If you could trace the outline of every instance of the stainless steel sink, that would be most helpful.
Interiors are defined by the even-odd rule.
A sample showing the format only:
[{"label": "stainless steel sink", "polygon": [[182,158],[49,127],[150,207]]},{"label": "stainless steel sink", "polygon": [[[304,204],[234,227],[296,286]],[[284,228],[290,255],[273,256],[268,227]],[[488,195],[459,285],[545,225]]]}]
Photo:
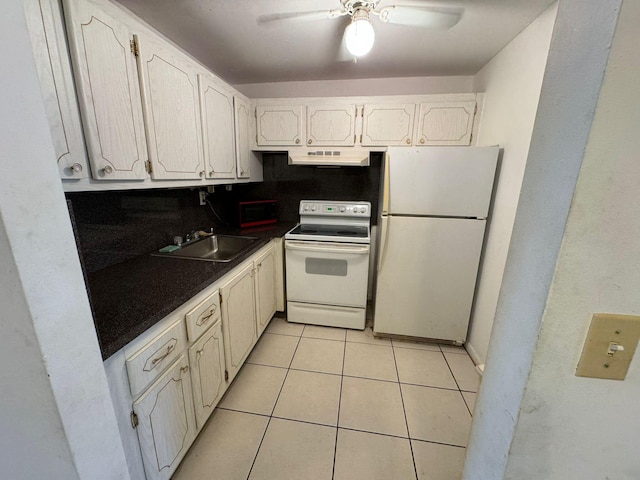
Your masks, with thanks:
[{"label": "stainless steel sink", "polygon": [[255,242],[260,240],[256,237],[225,235],[214,235],[193,242],[183,246],[179,249],[172,252],[162,252],[154,253],[151,255],[178,258],[192,259],[215,262],[228,262],[234,259],[253,246]]}]

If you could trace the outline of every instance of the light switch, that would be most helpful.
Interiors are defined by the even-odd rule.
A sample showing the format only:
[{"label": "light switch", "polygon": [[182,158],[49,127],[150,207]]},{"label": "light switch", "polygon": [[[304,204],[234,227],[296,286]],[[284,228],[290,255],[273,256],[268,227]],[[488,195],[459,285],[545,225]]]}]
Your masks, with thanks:
[{"label": "light switch", "polygon": [[589,330],[576,371],[577,376],[607,379],[624,380],[640,338],[640,316],[597,313],[593,315]]}]

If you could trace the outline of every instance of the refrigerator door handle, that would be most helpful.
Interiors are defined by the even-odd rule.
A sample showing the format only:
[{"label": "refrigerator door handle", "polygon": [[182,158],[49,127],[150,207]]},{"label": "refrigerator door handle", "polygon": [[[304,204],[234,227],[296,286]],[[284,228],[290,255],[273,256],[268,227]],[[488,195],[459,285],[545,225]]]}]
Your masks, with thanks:
[{"label": "refrigerator door handle", "polygon": [[377,268],[379,273],[381,271],[383,263],[386,250],[386,247],[390,218],[384,214],[381,218],[381,233],[380,237],[381,241],[380,248],[380,252],[378,258],[378,264]]},{"label": "refrigerator door handle", "polygon": [[383,194],[382,205],[382,210],[381,214],[385,215],[389,213],[390,193],[390,160],[389,153],[386,153],[385,155],[384,168],[383,189],[382,196]]}]

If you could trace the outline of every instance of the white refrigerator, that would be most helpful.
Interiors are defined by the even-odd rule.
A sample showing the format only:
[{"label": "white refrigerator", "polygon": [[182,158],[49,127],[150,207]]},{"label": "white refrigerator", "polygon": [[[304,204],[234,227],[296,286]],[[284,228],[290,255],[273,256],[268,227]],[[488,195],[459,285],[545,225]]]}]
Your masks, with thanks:
[{"label": "white refrigerator", "polygon": [[499,149],[495,147],[455,147],[389,148],[385,159],[378,227],[378,247],[374,321],[373,329],[376,334],[389,334],[445,341],[461,344],[466,340],[488,213],[493,188]]}]

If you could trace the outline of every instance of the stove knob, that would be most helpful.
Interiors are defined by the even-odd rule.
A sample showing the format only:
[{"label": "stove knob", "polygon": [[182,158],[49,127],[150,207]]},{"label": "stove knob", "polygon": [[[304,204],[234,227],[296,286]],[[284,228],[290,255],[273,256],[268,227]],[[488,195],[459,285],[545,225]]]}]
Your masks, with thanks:
[{"label": "stove knob", "polygon": [[316,205],[312,205],[311,207],[311,211],[315,212],[317,208]]},{"label": "stove knob", "polygon": [[303,209],[305,212],[309,211],[309,206],[307,205],[305,205]]},{"label": "stove knob", "polygon": [[343,213],[347,210],[346,209],[345,207],[340,207],[340,212]]}]

